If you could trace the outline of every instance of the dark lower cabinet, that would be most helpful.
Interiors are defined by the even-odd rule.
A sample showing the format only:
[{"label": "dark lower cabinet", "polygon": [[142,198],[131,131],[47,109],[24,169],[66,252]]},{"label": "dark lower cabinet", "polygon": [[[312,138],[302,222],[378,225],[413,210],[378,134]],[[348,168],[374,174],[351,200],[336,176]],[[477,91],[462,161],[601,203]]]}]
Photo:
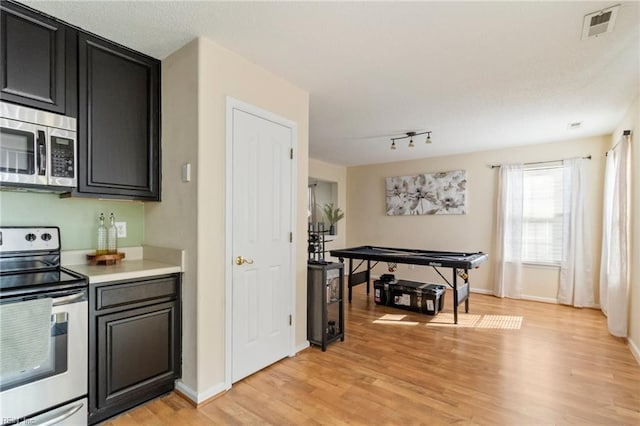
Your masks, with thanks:
[{"label": "dark lower cabinet", "polygon": [[86,33],[80,32],[78,36],[78,136],[79,172],[77,192],[81,195],[154,201],[160,201],[160,61]]},{"label": "dark lower cabinet", "polygon": [[180,288],[180,275],[172,275],[132,281],[124,281],[92,285],[90,301],[89,423],[94,424],[172,390],[181,371]]},{"label": "dark lower cabinet", "polygon": [[43,15],[19,4],[2,0],[0,4],[0,42],[2,47],[0,57],[0,99],[56,113],[75,117],[77,112],[76,81],[76,31],[60,22]]}]

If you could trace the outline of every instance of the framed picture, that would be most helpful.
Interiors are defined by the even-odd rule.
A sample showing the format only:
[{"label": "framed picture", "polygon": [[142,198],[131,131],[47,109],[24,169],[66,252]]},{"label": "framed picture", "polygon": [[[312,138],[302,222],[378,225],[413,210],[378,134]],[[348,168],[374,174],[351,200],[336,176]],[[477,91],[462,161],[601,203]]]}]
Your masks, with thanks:
[{"label": "framed picture", "polygon": [[461,170],[435,173],[428,173],[412,176],[386,177],[386,205],[387,215],[423,215],[446,214],[466,214],[466,170]]}]

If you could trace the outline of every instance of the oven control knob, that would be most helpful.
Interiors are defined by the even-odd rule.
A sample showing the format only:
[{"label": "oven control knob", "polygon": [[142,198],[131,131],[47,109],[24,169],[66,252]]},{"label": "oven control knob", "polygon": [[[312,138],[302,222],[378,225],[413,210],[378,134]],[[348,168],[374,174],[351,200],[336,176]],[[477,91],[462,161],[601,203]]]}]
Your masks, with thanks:
[{"label": "oven control knob", "polygon": [[34,233],[28,233],[27,235],[26,233],[25,239],[30,242],[31,242],[35,241],[37,237],[36,236]]},{"label": "oven control knob", "polygon": [[52,237],[50,233],[44,233],[41,235],[41,239],[44,241],[50,241]]}]

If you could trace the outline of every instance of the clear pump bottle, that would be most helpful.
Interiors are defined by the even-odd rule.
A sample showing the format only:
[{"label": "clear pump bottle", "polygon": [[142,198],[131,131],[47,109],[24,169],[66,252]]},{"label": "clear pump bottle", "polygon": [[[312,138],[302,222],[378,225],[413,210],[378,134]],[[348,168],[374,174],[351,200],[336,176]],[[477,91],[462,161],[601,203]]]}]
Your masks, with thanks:
[{"label": "clear pump bottle", "polygon": [[110,213],[109,224],[107,236],[108,253],[113,254],[117,253],[117,228],[115,222],[115,217],[113,213]]},{"label": "clear pump bottle", "polygon": [[97,237],[97,244],[96,255],[108,254],[107,239],[107,228],[105,224],[105,218],[103,213],[101,213],[99,219],[99,223]]}]

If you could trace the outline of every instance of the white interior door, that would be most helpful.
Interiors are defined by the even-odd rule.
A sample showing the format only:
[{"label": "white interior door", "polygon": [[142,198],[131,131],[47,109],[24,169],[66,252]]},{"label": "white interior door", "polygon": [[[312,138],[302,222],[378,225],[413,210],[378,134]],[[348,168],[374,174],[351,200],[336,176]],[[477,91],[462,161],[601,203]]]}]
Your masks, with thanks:
[{"label": "white interior door", "polygon": [[235,382],[285,357],[290,353],[293,276],[292,247],[290,236],[292,229],[292,165],[291,154],[293,135],[293,128],[255,113],[233,107],[232,114],[232,249],[232,351],[231,382]]}]

